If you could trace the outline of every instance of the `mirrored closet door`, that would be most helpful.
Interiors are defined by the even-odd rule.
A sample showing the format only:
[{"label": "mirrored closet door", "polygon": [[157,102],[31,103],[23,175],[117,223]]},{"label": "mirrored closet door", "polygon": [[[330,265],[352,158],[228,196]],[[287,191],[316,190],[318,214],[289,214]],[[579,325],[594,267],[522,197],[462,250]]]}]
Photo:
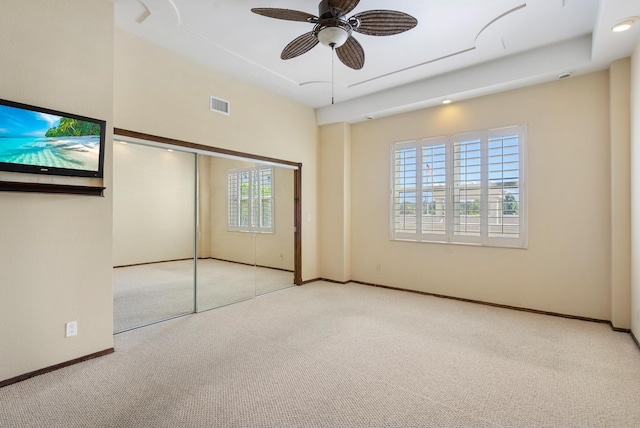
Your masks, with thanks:
[{"label": "mirrored closet door", "polygon": [[199,214],[198,225],[197,310],[202,311],[255,297],[255,238],[253,225],[255,220],[252,211],[253,170],[255,166],[251,162],[214,156],[198,155]]},{"label": "mirrored closet door", "polygon": [[203,311],[245,300],[294,285],[294,172],[292,168],[222,154],[194,152],[188,148],[168,146],[161,143],[140,144],[115,138],[114,151],[114,332],[121,332],[190,313]]},{"label": "mirrored closet door", "polygon": [[197,286],[198,312],[252,298],[258,295],[288,287],[293,285],[294,218],[293,199],[293,171],[285,168],[242,160],[214,156],[198,155],[199,185],[199,200]]},{"label": "mirrored closet door", "polygon": [[280,167],[256,166],[263,180],[261,186],[267,186],[269,197],[261,200],[265,207],[262,213],[270,223],[271,228],[262,228],[256,231],[255,236],[256,264],[256,295],[267,293],[294,285],[294,197],[294,174],[293,170]]},{"label": "mirrored closet door", "polygon": [[193,312],[195,301],[194,291],[195,255],[196,159],[195,154],[116,141],[114,145],[113,220],[113,245],[114,333],[123,331]]}]

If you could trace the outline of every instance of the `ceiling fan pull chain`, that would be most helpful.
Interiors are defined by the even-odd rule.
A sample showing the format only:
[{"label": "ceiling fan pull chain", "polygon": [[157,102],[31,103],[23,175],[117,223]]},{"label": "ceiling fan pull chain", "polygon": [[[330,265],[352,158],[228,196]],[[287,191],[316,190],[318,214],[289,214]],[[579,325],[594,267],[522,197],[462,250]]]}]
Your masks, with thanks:
[{"label": "ceiling fan pull chain", "polygon": [[332,86],[331,91],[332,89],[331,103],[333,106],[334,102],[334,92],[335,80],[334,76],[335,68],[334,64],[335,60],[335,45],[331,45],[332,51],[331,50],[332,63],[332,80],[331,84]]}]

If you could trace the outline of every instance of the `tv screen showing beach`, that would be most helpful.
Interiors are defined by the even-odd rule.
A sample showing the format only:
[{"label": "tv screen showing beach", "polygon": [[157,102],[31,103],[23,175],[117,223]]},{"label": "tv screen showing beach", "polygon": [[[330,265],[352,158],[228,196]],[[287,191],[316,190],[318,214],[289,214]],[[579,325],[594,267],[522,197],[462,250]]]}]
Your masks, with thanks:
[{"label": "tv screen showing beach", "polygon": [[52,168],[54,173],[67,170],[77,171],[100,172],[101,137],[103,132],[100,121],[93,121],[53,114],[47,112],[7,105],[0,104],[0,163],[6,164],[4,169],[12,170],[12,166],[35,167],[33,172],[48,172],[48,168]]}]

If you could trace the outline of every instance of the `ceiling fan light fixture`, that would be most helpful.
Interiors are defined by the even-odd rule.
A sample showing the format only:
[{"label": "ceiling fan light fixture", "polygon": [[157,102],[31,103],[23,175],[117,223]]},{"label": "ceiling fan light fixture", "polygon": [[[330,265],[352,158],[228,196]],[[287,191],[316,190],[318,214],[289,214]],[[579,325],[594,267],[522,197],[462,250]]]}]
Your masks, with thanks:
[{"label": "ceiling fan light fixture", "polygon": [[337,48],[341,46],[346,42],[350,35],[348,31],[340,27],[331,26],[321,29],[317,34],[318,40],[324,45],[330,47]]}]

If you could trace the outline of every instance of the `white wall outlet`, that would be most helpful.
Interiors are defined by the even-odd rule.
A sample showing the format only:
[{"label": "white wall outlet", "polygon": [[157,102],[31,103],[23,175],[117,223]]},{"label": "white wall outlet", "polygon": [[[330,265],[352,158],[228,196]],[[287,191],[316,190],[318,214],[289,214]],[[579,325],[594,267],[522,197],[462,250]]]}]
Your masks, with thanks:
[{"label": "white wall outlet", "polygon": [[77,321],[71,321],[66,323],[66,336],[64,337],[68,337],[77,336],[78,332],[78,330]]},{"label": "white wall outlet", "polygon": [[376,272],[379,274],[383,273],[382,272],[382,266],[381,264],[377,264],[376,267]]}]

